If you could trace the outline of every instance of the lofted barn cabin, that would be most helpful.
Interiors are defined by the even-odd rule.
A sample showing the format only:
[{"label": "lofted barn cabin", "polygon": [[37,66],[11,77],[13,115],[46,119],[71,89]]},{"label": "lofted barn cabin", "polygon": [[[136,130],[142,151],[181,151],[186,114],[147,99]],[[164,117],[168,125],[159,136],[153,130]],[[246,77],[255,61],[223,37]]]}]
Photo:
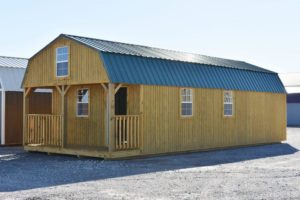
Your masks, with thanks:
[{"label": "lofted barn cabin", "polygon": [[[277,73],[256,66],[245,62],[143,46],[109,41],[71,35],[61,34],[49,44],[29,59],[28,67],[22,84],[25,93],[24,102],[24,148],[28,151],[35,151],[97,157],[108,159],[180,152],[184,152],[272,143],[277,143],[286,139],[286,93]],[[31,94],[37,89],[50,89],[52,93],[52,114],[45,114],[27,113],[30,108]]]}]

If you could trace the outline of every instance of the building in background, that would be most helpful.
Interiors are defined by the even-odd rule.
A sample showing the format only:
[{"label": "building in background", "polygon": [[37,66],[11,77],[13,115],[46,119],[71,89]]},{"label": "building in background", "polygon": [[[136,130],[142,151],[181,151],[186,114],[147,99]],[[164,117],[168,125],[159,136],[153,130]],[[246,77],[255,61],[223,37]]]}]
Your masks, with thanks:
[{"label": "building in background", "polygon": [[286,74],[280,74],[280,77],[286,89],[287,93],[287,125],[290,126],[300,126],[300,73],[288,73]]},{"label": "building in background", "polygon": [[[22,144],[23,115],[23,90],[21,87],[21,83],[27,66],[28,60],[24,58],[6,57],[0,55],[0,137],[0,145],[13,145]],[[31,103],[32,112],[45,113],[51,113],[51,107],[47,106],[51,101],[51,93],[44,91],[40,91],[42,92],[32,94],[34,99]]]}]

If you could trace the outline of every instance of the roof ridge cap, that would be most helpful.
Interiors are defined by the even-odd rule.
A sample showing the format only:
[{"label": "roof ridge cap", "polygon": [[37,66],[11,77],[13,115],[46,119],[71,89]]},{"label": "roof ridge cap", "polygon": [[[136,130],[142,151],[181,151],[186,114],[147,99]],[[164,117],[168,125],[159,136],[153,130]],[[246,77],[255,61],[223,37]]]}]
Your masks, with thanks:
[{"label": "roof ridge cap", "polygon": [[179,53],[183,53],[196,55],[205,56],[211,58],[227,60],[232,61],[243,62],[245,61],[239,60],[231,59],[220,57],[206,55],[192,52],[183,51],[171,49],[166,48],[156,47],[144,45],[129,43],[116,41],[103,39],[96,38],[90,37],[82,36],[67,34],[62,34],[62,35],[74,37],[77,37],[89,39],[101,41],[108,42],[123,44],[127,45],[143,47],[154,49],[164,50]]},{"label": "roof ridge cap", "polygon": [[[145,48],[150,49],[166,51],[171,53],[186,54],[194,56],[200,56],[222,62],[235,62],[242,63],[247,65],[251,65],[253,68],[257,68],[257,70],[253,69],[249,69],[247,70],[269,73],[278,73],[265,68],[263,68],[258,66],[241,60],[237,60],[220,57],[210,56],[196,53],[192,53],[183,51],[167,49],[162,48],[136,44],[121,42],[109,40],[107,40],[95,38],[90,37],[73,35],[69,34],[60,34],[63,36],[73,39],[77,40],[81,39],[85,39],[98,41],[112,43],[117,43],[119,44]],[[158,58],[162,59],[178,61],[188,62],[190,61],[185,61],[178,59],[171,59],[163,58],[152,56],[146,56],[139,53],[133,54],[133,53],[126,52],[120,54],[126,55],[137,56],[149,58]],[[117,52],[105,50],[98,49],[96,48],[98,51],[112,53],[117,53]],[[224,65],[212,65],[215,66],[220,66],[227,67],[229,66],[222,64]],[[239,69],[241,68],[233,67],[229,67],[232,68]],[[198,62],[194,62],[192,63],[196,63]],[[247,69],[242,69],[245,70]]]}]

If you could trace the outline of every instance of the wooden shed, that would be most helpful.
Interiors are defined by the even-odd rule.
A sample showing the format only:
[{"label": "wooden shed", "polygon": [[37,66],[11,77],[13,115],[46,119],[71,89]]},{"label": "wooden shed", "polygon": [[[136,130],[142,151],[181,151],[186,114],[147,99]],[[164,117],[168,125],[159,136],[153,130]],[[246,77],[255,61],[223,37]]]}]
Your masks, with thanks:
[{"label": "wooden shed", "polygon": [[[21,145],[23,140],[22,141],[23,117],[23,89],[21,88],[21,84],[27,65],[28,60],[23,58],[8,57],[0,56],[0,128],[1,132],[0,143],[2,145]],[[38,113],[51,113],[51,106],[46,107],[44,103],[47,105],[51,102],[51,93],[47,93],[47,91],[42,91],[38,93],[33,93],[32,97],[31,106],[31,112]]]},{"label": "wooden shed", "polygon": [[[24,150],[100,157],[111,159],[124,157],[193,151],[240,146],[282,142],[286,137],[286,93],[277,73],[244,62],[156,48],[70,35],[61,34],[31,58],[23,81],[23,87],[25,91],[24,106],[24,117],[26,122],[24,126]],[[31,92],[39,88],[45,88],[53,90],[52,113],[47,115],[42,114],[28,113],[30,109]]]}]

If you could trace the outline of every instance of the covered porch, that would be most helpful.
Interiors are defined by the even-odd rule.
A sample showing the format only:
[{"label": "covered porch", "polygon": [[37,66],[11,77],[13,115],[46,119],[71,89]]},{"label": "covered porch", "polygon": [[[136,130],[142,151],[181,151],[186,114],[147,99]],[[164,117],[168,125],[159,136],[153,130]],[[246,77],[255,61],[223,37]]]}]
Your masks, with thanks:
[{"label": "covered porch", "polygon": [[[142,147],[142,134],[141,130],[142,118],[142,86],[138,85],[129,85],[106,83],[101,84],[83,85],[58,85],[44,88],[52,90],[52,114],[29,113],[30,94],[39,88],[24,88],[24,113],[23,136],[23,142],[25,150],[30,151],[37,151],[51,153],[57,153],[84,156],[100,157],[110,159],[139,155]],[[74,97],[79,88],[88,88],[88,104],[89,114],[85,117],[78,117],[76,113],[76,103]]]}]

